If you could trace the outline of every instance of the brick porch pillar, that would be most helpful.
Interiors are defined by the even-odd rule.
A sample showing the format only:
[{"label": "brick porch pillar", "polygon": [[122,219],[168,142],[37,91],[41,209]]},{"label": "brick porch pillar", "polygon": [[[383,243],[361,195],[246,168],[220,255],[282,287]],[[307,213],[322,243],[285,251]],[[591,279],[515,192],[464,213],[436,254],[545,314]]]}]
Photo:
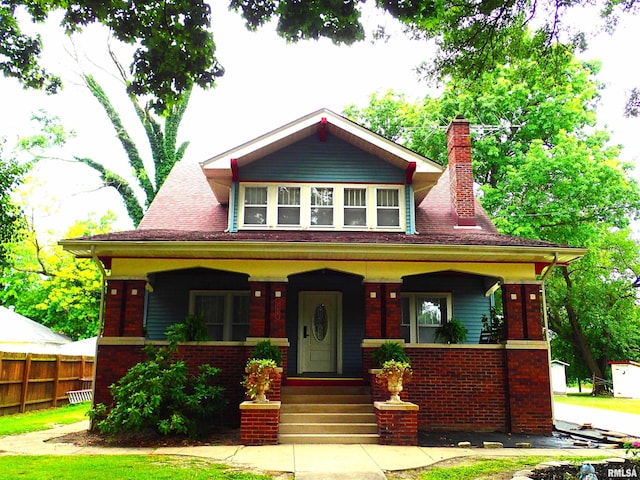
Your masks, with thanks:
[{"label": "brick porch pillar", "polygon": [[286,304],[287,282],[272,282],[267,285],[269,285],[269,292],[270,296],[269,307],[268,336],[272,338],[286,338]]},{"label": "brick porch pillar", "polygon": [[383,285],[380,283],[364,283],[365,297],[365,338],[374,338],[372,339],[382,338],[383,333],[382,326],[382,305]]},{"label": "brick porch pillar", "polygon": [[108,279],[105,300],[104,322],[103,337],[140,337],[144,336],[143,330],[145,305],[145,280],[128,280]]},{"label": "brick porch pillar", "polygon": [[503,298],[503,305],[505,318],[506,340],[544,340],[540,293],[541,285],[536,283],[531,284],[506,284],[502,286]]},{"label": "brick porch pillar", "polygon": [[396,339],[402,337],[401,326],[401,308],[400,291],[401,283],[386,283],[384,286],[384,328],[384,338]]},{"label": "brick porch pillar", "polygon": [[250,281],[250,308],[249,331],[249,337],[263,337],[267,336],[267,311],[268,291],[266,282]]}]

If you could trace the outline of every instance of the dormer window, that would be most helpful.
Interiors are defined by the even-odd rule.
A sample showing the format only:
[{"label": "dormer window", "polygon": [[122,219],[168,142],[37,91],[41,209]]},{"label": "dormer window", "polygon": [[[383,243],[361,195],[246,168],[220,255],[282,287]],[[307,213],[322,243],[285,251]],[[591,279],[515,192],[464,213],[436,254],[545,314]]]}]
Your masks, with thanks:
[{"label": "dormer window", "polygon": [[244,190],[244,223],[248,225],[265,225],[267,222],[267,208],[268,192],[267,187],[246,187]]},{"label": "dormer window", "polygon": [[399,193],[398,189],[379,188],[377,191],[377,226],[382,227],[396,227],[400,226],[400,214]]},{"label": "dormer window", "polygon": [[311,195],[311,199],[310,222],[312,226],[333,226],[333,188],[323,187],[311,187],[310,191]]},{"label": "dormer window", "polygon": [[239,209],[238,227],[242,229],[290,229],[327,230],[332,229],[361,230],[402,231],[405,227],[405,204],[400,200],[404,198],[404,186],[394,185],[382,185],[276,184],[249,184],[240,184],[240,198],[244,200]]},{"label": "dormer window", "polygon": [[300,188],[296,187],[278,186],[278,208],[277,221],[278,225],[289,226],[295,226],[300,225],[300,209],[301,205],[300,200]]}]

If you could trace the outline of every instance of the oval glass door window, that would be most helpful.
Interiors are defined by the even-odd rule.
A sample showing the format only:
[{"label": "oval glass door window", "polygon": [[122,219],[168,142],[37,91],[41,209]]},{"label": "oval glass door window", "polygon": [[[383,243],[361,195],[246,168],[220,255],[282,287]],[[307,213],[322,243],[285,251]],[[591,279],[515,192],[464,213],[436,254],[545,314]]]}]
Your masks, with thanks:
[{"label": "oval glass door window", "polygon": [[317,342],[322,342],[326,337],[328,329],[328,319],[327,312],[326,308],[324,304],[319,304],[316,308],[314,313],[313,324],[313,335]]}]

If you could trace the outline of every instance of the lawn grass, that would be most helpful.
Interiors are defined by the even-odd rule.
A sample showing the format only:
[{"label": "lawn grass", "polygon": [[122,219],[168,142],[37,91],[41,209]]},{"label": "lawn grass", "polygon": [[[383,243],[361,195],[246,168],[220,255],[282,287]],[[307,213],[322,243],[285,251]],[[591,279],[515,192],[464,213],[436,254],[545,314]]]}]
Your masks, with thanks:
[{"label": "lawn grass", "polygon": [[92,455],[88,456],[81,455],[77,456],[0,456],[0,470],[2,478],[28,480],[76,480],[86,478],[94,480],[180,480],[194,479],[219,480],[270,480],[270,476],[237,470],[201,459],[161,456]]},{"label": "lawn grass", "polygon": [[594,397],[587,393],[570,393],[565,396],[559,395],[554,397],[554,401],[560,403],[608,410],[629,413],[640,414],[640,399],[628,399],[609,397]]},{"label": "lawn grass", "polygon": [[[511,479],[514,473],[520,470],[532,469],[540,463],[552,460],[567,460],[579,465],[585,460],[595,460],[591,457],[583,459],[575,458],[532,456],[522,457],[484,458],[468,458],[454,460],[458,464],[436,466],[420,471],[410,478],[418,480],[504,480]],[[408,478],[406,472],[400,473],[396,476],[391,472],[386,476],[390,480]]]},{"label": "lawn grass", "polygon": [[90,410],[91,406],[90,402],[83,402],[83,403],[72,405],[65,405],[60,407],[34,411],[21,414],[17,414],[0,416],[0,436],[19,434],[48,429],[58,425],[75,423],[87,419],[86,413]]}]

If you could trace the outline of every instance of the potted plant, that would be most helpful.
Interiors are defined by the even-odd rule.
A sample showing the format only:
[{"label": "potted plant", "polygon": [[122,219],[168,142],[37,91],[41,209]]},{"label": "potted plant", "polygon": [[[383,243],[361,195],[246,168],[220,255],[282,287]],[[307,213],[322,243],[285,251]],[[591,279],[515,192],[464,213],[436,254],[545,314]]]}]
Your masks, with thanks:
[{"label": "potted plant", "polygon": [[270,359],[257,359],[253,358],[248,360],[245,370],[246,374],[242,383],[243,386],[246,390],[247,395],[257,403],[264,403],[268,402],[265,392],[269,390],[272,381],[276,374],[278,368],[275,361]]},{"label": "potted plant", "polygon": [[375,368],[381,368],[385,362],[392,360],[409,363],[410,361],[404,350],[403,345],[399,342],[384,342],[375,349],[372,354],[372,358]]},{"label": "potted plant", "polygon": [[175,344],[183,342],[200,341],[205,341],[209,340],[206,322],[203,315],[199,314],[190,314],[185,317],[184,321],[170,325],[165,332],[167,339],[171,344]]},{"label": "potted plant", "polygon": [[258,342],[250,354],[250,358],[254,359],[273,360],[279,368],[282,366],[283,360],[282,354],[279,348],[271,343],[270,340],[263,340]]},{"label": "potted plant", "polygon": [[436,341],[441,340],[449,344],[463,343],[466,340],[468,331],[459,320],[453,318],[439,326],[436,330],[434,338]]},{"label": "potted plant", "polygon": [[502,315],[498,314],[495,307],[490,307],[489,317],[485,314],[482,315],[481,319],[483,326],[480,337],[480,343],[497,343],[503,339],[504,319]]},{"label": "potted plant", "polygon": [[403,389],[403,385],[409,382],[412,377],[412,370],[410,364],[406,362],[394,360],[389,360],[384,363],[380,371],[376,376],[376,380],[383,388],[387,388],[391,395],[391,396],[387,403],[402,403],[399,394]]}]

